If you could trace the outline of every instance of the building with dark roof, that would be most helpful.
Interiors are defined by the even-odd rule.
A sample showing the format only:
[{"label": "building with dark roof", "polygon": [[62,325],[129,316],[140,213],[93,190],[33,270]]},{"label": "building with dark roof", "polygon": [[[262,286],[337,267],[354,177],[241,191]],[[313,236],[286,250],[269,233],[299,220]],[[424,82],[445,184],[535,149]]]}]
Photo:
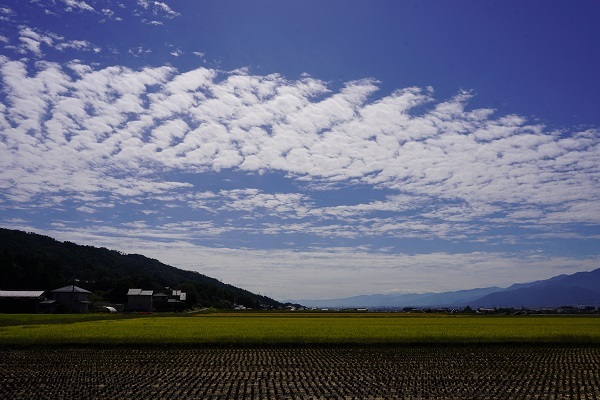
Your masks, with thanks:
[{"label": "building with dark roof", "polygon": [[154,293],[152,297],[153,297],[153,307],[155,311],[171,311],[171,307],[168,305],[169,295],[162,293],[158,292],[160,293]]},{"label": "building with dark roof", "polygon": [[31,290],[0,290],[0,313],[35,313],[40,311],[40,304],[46,300],[45,292],[38,290],[33,291]]},{"label": "building with dark roof", "polygon": [[149,312],[153,311],[153,290],[133,289],[129,289],[127,296],[127,302],[126,311],[134,311]]},{"label": "building with dark roof", "polygon": [[50,292],[51,300],[55,300],[58,305],[58,311],[77,313],[84,313],[88,312],[90,302],[89,297],[92,292],[89,291],[74,285],[70,285],[68,286],[53,290]]}]

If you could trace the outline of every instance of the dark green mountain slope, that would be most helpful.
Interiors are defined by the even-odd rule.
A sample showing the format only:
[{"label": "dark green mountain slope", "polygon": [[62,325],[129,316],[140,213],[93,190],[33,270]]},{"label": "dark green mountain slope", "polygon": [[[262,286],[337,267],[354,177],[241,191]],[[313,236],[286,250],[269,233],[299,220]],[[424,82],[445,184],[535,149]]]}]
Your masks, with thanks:
[{"label": "dark green mountain slope", "polygon": [[116,303],[125,303],[128,288],[141,288],[162,291],[167,287],[181,289],[188,294],[187,306],[199,305],[208,307],[229,308],[235,303],[254,308],[277,308],[283,304],[271,299],[224,283],[196,272],[182,270],[138,254],[126,254],[113,250],[58,241],[47,236],[0,228],[0,290],[30,289],[49,290],[74,283],[91,291],[98,297]]}]

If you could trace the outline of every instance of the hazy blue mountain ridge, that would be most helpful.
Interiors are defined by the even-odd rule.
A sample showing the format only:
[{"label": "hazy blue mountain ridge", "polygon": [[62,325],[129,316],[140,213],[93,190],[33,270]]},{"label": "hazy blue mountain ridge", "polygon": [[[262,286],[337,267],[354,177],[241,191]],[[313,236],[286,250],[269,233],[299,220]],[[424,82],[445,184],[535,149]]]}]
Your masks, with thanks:
[{"label": "hazy blue mountain ridge", "polygon": [[334,308],[355,307],[364,307],[368,308],[385,307],[426,307],[456,305],[463,304],[481,297],[503,289],[499,287],[490,287],[488,288],[479,288],[475,289],[436,293],[431,292],[419,294],[415,293],[401,294],[379,294],[355,296],[347,298],[324,300],[290,300],[290,302],[301,304],[308,307],[330,307]]},{"label": "hazy blue mountain ridge", "polygon": [[535,308],[556,307],[567,305],[579,306],[583,305],[600,306],[600,268],[589,272],[578,272],[570,275],[564,274],[544,280],[514,284],[506,288],[493,287],[437,293],[409,294],[380,294],[356,296],[347,298],[323,300],[291,300],[291,302],[302,304],[309,307],[348,308],[355,308],[418,307],[422,308],[433,307],[464,307],[468,305],[472,307],[512,307],[516,308],[525,307]]}]

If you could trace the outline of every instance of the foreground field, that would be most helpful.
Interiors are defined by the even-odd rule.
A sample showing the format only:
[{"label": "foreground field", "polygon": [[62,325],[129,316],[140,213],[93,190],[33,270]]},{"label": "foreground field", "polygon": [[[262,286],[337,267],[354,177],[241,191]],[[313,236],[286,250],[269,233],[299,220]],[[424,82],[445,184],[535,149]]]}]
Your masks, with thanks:
[{"label": "foreground field", "polygon": [[113,399],[117,398],[160,399],[525,399],[600,399],[600,318],[592,316],[460,316],[369,313],[207,313],[192,315],[0,315],[0,399]]},{"label": "foreground field", "polygon": [[487,345],[473,346],[455,345],[413,346],[346,348],[150,348],[80,348],[0,350],[0,398],[9,399],[207,399],[515,399],[600,399],[600,347],[591,345]]},{"label": "foreground field", "polygon": [[367,345],[487,343],[600,343],[600,318],[596,316],[472,316],[418,315],[375,313],[211,313],[185,316],[150,315],[146,316],[124,315],[117,316],[87,315],[48,316],[44,315],[14,316],[0,315],[0,346],[11,347],[91,345],[136,345],[259,346],[354,345]]}]

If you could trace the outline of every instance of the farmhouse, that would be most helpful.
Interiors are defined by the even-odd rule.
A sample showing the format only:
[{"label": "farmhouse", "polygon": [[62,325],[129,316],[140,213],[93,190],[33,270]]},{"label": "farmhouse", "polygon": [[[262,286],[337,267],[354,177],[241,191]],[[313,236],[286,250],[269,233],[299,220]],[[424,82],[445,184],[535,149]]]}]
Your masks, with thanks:
[{"label": "farmhouse", "polygon": [[129,289],[127,296],[127,302],[126,311],[134,311],[149,312],[153,311],[153,290],[133,289]]},{"label": "farmhouse", "polygon": [[18,290],[0,290],[0,313],[34,313],[40,311],[40,305],[46,298],[44,291]]},{"label": "farmhouse", "polygon": [[168,311],[172,310],[169,307],[168,303],[169,295],[162,293],[158,292],[160,293],[154,293],[152,297],[153,299],[153,306],[155,311]]},{"label": "farmhouse", "polygon": [[75,313],[84,313],[88,312],[90,303],[89,298],[91,292],[89,291],[74,285],[70,285],[58,289],[52,290],[50,293],[51,300],[46,303],[51,304],[53,299],[58,306],[58,311],[63,311]]}]

